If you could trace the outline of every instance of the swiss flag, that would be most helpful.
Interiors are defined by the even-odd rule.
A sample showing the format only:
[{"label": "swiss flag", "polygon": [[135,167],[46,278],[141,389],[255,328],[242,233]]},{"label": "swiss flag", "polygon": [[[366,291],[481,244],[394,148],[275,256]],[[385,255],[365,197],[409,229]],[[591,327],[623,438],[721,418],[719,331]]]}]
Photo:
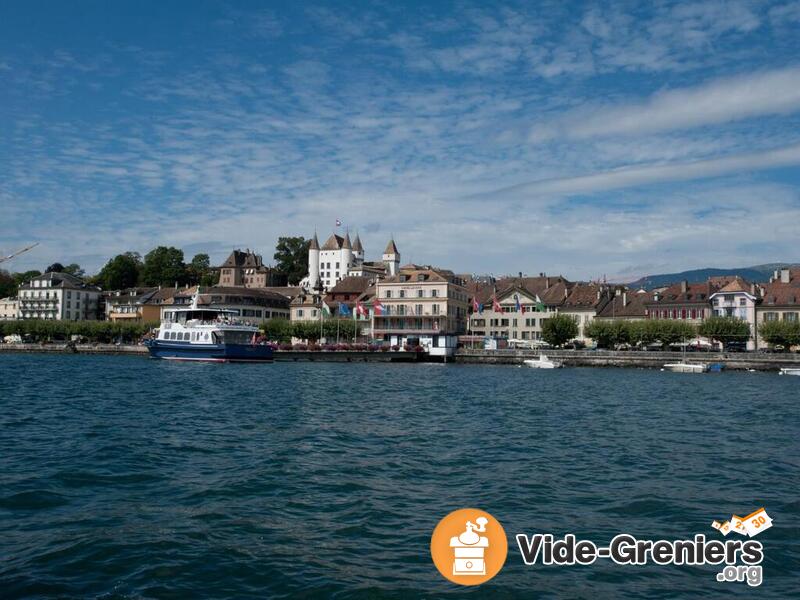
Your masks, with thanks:
[{"label": "swiss flag", "polygon": [[384,308],[379,299],[375,298],[373,302],[373,308],[376,315],[382,315],[384,310]]},{"label": "swiss flag", "polygon": [[360,301],[356,301],[356,309],[355,311],[357,316],[367,317],[368,313],[368,312],[365,306],[360,303]]}]

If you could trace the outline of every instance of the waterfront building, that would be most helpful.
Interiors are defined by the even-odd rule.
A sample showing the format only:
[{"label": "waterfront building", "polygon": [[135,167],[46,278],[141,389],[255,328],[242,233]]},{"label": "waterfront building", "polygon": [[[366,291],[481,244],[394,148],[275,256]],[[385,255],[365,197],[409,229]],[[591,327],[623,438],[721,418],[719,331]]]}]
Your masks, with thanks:
[{"label": "waterfront building", "polygon": [[560,314],[565,314],[573,318],[578,326],[578,334],[576,339],[585,343],[591,343],[591,339],[585,335],[585,327],[594,320],[612,298],[612,292],[608,285],[597,283],[588,283],[584,284],[576,284],[570,291],[559,310]]},{"label": "waterfront building", "polygon": [[18,320],[18,311],[19,305],[17,297],[7,297],[0,299],[0,320]]},{"label": "waterfront building", "polygon": [[110,321],[139,322],[158,322],[161,317],[161,305],[186,289],[174,287],[151,287],[149,288],[132,288],[104,293],[105,305],[105,318]]},{"label": "waterfront building", "polygon": [[396,274],[376,282],[373,307],[377,299],[383,309],[373,311],[373,337],[384,341],[394,346],[423,346],[430,354],[446,356],[454,353],[458,336],[466,331],[468,293],[464,281],[448,270],[411,264],[398,268]]},{"label": "waterfront building", "polygon": [[322,305],[321,297],[315,294],[301,293],[290,302],[290,321],[318,321],[321,317],[320,313]]},{"label": "waterfront building", "polygon": [[[543,322],[557,312],[569,295],[570,290],[573,285],[561,276],[547,276],[543,273],[536,277],[510,277],[478,282],[473,287],[470,301],[469,332],[472,336],[482,336],[526,341],[541,340]],[[474,311],[474,302],[483,307],[481,311]],[[494,305],[494,299],[498,303],[500,311]]]},{"label": "waterfront building", "polygon": [[26,282],[19,287],[18,304],[18,319],[44,319],[77,321],[82,320],[96,320],[98,316],[98,302],[101,292],[99,288],[88,284],[78,277],[62,272],[48,272]]},{"label": "waterfront building", "polygon": [[[763,285],[760,290],[762,298],[761,303],[756,306],[756,321],[758,325],[767,322],[779,320],[793,322],[800,321],[800,268],[785,268],[775,271],[769,282]],[[759,348],[764,346],[764,342],[760,337],[758,343]]]},{"label": "waterfront building", "polygon": [[648,310],[647,303],[653,300],[653,294],[643,289],[635,290],[630,290],[621,288],[617,288],[613,297],[603,307],[594,318],[604,320],[614,320],[633,321],[648,319]]},{"label": "waterfront building", "polygon": [[316,232],[309,245],[308,274],[300,284],[309,291],[317,290],[320,284],[324,290],[331,290],[339,281],[349,276],[382,277],[388,275],[396,275],[400,261],[400,254],[393,239],[389,241],[380,262],[365,261],[365,251],[359,236],[352,243],[348,232],[344,237],[333,233],[320,248]]},{"label": "waterfront building", "polygon": [[234,250],[228,258],[219,268],[218,286],[256,288],[287,286],[287,279],[286,275],[269,266],[263,264],[262,256],[246,248],[246,251]]},{"label": "waterfront building", "polygon": [[647,317],[651,319],[666,319],[681,320],[697,324],[712,315],[710,297],[722,287],[730,282],[731,278],[711,278],[707,281],[702,283],[690,283],[685,280],[672,285],[661,291],[654,291],[652,297],[644,302],[647,309]]},{"label": "waterfront building", "polygon": [[164,302],[161,308],[161,317],[163,321],[165,311],[178,307],[185,307],[191,305],[194,297],[197,293],[197,305],[202,308],[224,309],[246,319],[251,319],[255,321],[263,321],[275,318],[283,318],[288,319],[290,315],[290,300],[284,295],[267,290],[252,288],[221,286],[206,287],[194,286],[181,291],[172,298]]},{"label": "waterfront building", "polygon": [[340,304],[346,305],[352,314],[355,307],[356,303],[373,282],[369,277],[361,276],[348,276],[339,281],[326,295],[324,300],[331,309],[333,314],[337,314]]},{"label": "waterfront building", "polygon": [[750,326],[751,335],[747,343],[747,350],[754,350],[756,346],[756,309],[760,299],[756,285],[748,283],[738,276],[717,291],[711,294],[712,315],[722,317],[734,317],[747,322]]}]

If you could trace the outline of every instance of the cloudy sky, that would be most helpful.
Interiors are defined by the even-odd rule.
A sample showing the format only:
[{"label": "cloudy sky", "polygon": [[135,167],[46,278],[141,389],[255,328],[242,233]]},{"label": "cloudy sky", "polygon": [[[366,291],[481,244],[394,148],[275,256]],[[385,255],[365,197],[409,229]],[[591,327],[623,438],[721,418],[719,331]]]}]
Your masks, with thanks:
[{"label": "cloudy sky", "polygon": [[742,266],[764,262],[800,260],[800,1],[766,2],[633,3],[345,2],[47,2],[7,0],[0,19],[0,248],[5,252],[38,240],[40,247],[4,266],[12,269],[43,268],[49,261],[78,262],[93,272],[115,253],[176,244],[188,255],[206,250],[217,263],[234,247],[251,247],[270,257],[278,235],[329,235],[337,218],[364,239],[368,258],[377,258],[393,232],[404,260],[482,273],[563,273],[569,277],[628,276],[706,266]]}]

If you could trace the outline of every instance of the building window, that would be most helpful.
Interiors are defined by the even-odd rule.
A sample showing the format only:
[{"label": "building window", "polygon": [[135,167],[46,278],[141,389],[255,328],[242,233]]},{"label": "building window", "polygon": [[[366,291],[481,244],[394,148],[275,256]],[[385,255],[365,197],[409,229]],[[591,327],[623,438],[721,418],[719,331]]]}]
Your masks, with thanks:
[{"label": "building window", "polygon": [[390,290],[386,290],[385,298],[392,298],[392,291]]},{"label": "building window", "polygon": [[778,319],[778,313],[774,312],[765,312],[764,315],[764,321],[770,322],[773,321],[777,321]]},{"label": "building window", "polygon": [[297,316],[299,317],[303,317],[304,313],[303,309],[298,309],[297,312]]},{"label": "building window", "polygon": [[424,291],[421,289],[417,291],[417,297],[420,298],[424,297]]},{"label": "building window", "polygon": [[798,313],[796,312],[788,312],[783,314],[783,319],[784,321],[793,322],[797,322],[798,320]]},{"label": "building window", "polygon": [[405,298],[405,290],[400,290],[399,293],[399,298]]},{"label": "building window", "polygon": [[432,289],[431,292],[431,297],[437,297],[438,293],[436,289]]}]

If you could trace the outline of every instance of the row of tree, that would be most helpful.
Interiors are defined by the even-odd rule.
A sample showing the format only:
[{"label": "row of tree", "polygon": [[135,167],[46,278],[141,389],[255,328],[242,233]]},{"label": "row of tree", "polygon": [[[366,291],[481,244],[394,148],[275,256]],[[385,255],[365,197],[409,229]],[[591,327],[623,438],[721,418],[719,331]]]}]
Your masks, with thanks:
[{"label": "row of tree", "polygon": [[314,342],[319,341],[323,336],[327,341],[338,339],[347,341],[352,340],[359,324],[352,319],[327,319],[322,322],[318,321],[290,321],[286,319],[274,318],[265,322],[262,326],[266,337],[269,341],[284,342],[290,342],[293,337]]},{"label": "row of tree", "polygon": [[158,323],[137,323],[102,321],[67,321],[36,319],[28,320],[0,321],[0,338],[9,335],[20,335],[24,340],[37,342],[60,341],[70,341],[74,335],[91,342],[111,343],[118,342],[137,342],[154,327],[158,327]]},{"label": "row of tree", "polygon": [[[186,263],[183,251],[175,247],[160,246],[148,252],[143,258],[138,252],[125,252],[110,259],[97,274],[87,278],[83,269],[76,263],[66,265],[56,262],[46,267],[45,272],[65,272],[86,279],[88,283],[99,286],[107,291],[140,286],[200,285],[205,286],[215,285],[219,279],[216,270],[211,267],[209,255],[205,253],[197,253]],[[279,237],[274,256],[276,270],[285,274],[291,285],[297,285],[307,272],[309,240],[299,237]],[[0,269],[0,297],[15,296],[19,285],[43,273],[37,270],[13,273]]]}]

